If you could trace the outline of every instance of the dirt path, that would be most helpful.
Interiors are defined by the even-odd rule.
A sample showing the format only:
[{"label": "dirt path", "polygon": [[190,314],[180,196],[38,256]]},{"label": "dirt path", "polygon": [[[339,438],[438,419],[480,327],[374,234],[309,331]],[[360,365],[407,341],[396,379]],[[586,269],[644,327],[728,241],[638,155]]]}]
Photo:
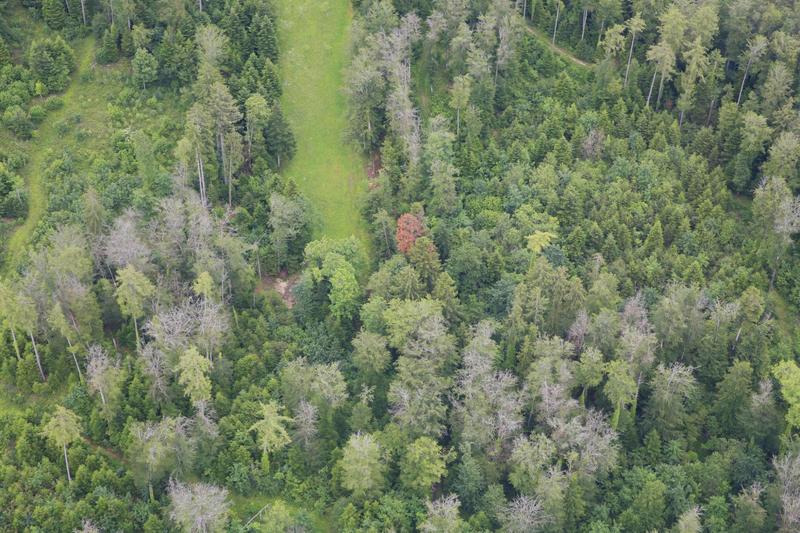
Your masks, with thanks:
[{"label": "dirt path", "polygon": [[557,45],[553,44],[552,37],[544,34],[542,30],[529,24],[527,26],[528,31],[543,43],[547,45],[549,49],[558,55],[574,64],[584,68],[590,68],[595,65],[580,59],[567,50]]}]

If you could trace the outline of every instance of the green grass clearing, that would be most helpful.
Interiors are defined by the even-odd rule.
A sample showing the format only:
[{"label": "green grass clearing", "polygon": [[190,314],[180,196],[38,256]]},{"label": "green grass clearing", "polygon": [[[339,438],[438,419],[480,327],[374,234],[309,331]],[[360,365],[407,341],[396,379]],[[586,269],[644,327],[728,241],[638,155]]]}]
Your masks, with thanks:
[{"label": "green grass clearing", "polygon": [[355,234],[366,243],[366,229],[360,212],[361,200],[366,190],[366,162],[346,140],[347,121],[344,89],[344,69],[349,52],[349,38],[352,13],[350,3],[342,0],[279,0],[279,31],[282,54],[280,67],[283,84],[282,106],[297,140],[297,154],[282,172],[296,181],[301,191],[310,201],[321,219],[315,235],[342,239]]},{"label": "green grass clearing", "polygon": [[26,144],[30,158],[20,172],[28,187],[28,216],[22,225],[16,228],[7,243],[6,258],[7,268],[17,265],[24,255],[28,243],[47,206],[47,195],[42,179],[45,167],[53,151],[62,149],[66,142],[73,140],[64,136],[58,127],[64,120],[76,115],[81,117],[81,128],[89,134],[81,143],[82,149],[90,149],[107,139],[103,134],[107,128],[105,95],[98,91],[96,81],[83,79],[94,67],[94,38],[85,38],[73,43],[76,59],[76,68],[68,88],[61,96],[64,103],[63,107],[47,114],[43,123],[34,133],[34,137]]}]

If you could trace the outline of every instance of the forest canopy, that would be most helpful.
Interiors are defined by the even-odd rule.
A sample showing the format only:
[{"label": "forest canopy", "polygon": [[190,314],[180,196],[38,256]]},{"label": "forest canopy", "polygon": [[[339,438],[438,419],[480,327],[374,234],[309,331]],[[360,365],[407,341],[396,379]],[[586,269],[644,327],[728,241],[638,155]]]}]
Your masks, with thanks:
[{"label": "forest canopy", "polygon": [[0,531],[350,531],[649,533],[791,532],[800,530],[800,138],[800,3],[784,0],[359,0],[321,3],[308,0],[108,0],[0,0]]}]

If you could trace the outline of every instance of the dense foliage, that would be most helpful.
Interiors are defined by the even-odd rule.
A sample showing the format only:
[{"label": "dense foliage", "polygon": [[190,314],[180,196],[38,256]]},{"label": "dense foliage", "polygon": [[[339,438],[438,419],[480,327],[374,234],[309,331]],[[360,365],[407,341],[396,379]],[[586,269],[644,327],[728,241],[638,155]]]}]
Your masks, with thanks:
[{"label": "dense foliage", "polygon": [[[342,91],[348,100],[349,138],[371,162],[369,191],[363,199],[364,235],[330,240],[286,168],[299,149],[281,106],[280,2],[245,0],[151,3],[135,1],[17,3],[0,1],[0,210],[6,235],[32,224],[23,258],[7,254],[0,286],[0,531],[324,531],[763,532],[800,530],[800,336],[800,253],[794,241],[800,227],[800,109],[796,103],[800,13],[793,2],[703,1],[355,0],[350,62]],[[84,81],[105,88],[106,138],[76,147],[42,147],[47,115],[61,113]],[[24,188],[34,158],[45,161],[45,209],[38,215]],[[81,132],[81,117],[68,114],[54,126],[57,133]],[[26,36],[24,26],[49,30]]]}]

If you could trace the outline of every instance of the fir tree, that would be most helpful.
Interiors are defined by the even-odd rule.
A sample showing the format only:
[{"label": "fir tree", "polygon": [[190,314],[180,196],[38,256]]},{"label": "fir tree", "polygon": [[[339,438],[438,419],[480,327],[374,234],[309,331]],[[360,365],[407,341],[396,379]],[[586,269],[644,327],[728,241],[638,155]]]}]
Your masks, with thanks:
[{"label": "fir tree", "polygon": [[267,149],[269,154],[275,161],[276,167],[280,169],[282,162],[292,158],[296,151],[296,141],[288,123],[285,118],[280,107],[277,103],[273,108],[270,118],[265,129],[265,137],[267,144]]},{"label": "fir tree", "polygon": [[271,19],[267,15],[257,15],[253,17],[252,26],[251,49],[260,56],[268,58],[275,63],[278,58],[278,46],[275,29]]},{"label": "fir tree", "polygon": [[104,64],[114,63],[118,58],[118,54],[117,39],[118,33],[115,25],[113,24],[106,30],[102,38],[101,47],[97,54],[97,61]]},{"label": "fir tree", "polygon": [[0,67],[7,64],[11,63],[11,55],[8,47],[5,41],[1,35],[0,37]]},{"label": "fir tree", "polygon": [[43,0],[42,5],[42,15],[48,27],[54,30],[59,30],[64,28],[67,20],[63,2],[60,0]]}]

